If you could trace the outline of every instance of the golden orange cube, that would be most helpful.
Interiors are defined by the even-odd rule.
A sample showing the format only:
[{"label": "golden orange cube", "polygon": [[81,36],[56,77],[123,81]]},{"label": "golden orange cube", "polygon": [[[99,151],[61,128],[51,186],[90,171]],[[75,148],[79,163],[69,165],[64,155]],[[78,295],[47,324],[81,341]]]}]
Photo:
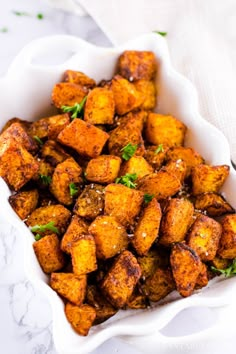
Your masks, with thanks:
[{"label": "golden orange cube", "polygon": [[96,245],[93,236],[89,235],[81,235],[77,240],[72,243],[71,248],[71,255],[72,259],[73,273],[77,275],[81,275],[89,273],[97,269],[96,252]]},{"label": "golden orange cube", "polygon": [[96,86],[96,84],[95,80],[94,80],[83,73],[78,71],[72,70],[66,70],[63,77],[63,82],[68,82],[76,84],[87,87],[88,88],[92,88]]},{"label": "golden orange cube", "polygon": [[89,123],[94,124],[112,124],[113,122],[115,110],[115,104],[113,94],[110,90],[102,87],[97,87],[90,91],[87,98],[84,111],[84,120]]},{"label": "golden orange cube", "polygon": [[124,162],[121,167],[119,174],[120,176],[124,176],[126,174],[135,174],[137,175],[137,179],[139,179],[153,172],[153,169],[151,165],[146,161],[144,157],[140,156],[132,156],[129,160]]},{"label": "golden orange cube", "polygon": [[98,215],[102,214],[104,209],[104,196],[105,190],[104,186],[98,184],[92,183],[92,184],[85,186],[85,187],[83,191],[78,198],[74,206],[73,210],[75,214],[81,217],[91,220],[95,219]]},{"label": "golden orange cube", "polygon": [[92,159],[89,161],[85,172],[86,178],[89,181],[98,183],[105,184],[113,183],[118,176],[119,170],[120,170],[121,160],[118,156],[110,155],[101,155],[96,158]]},{"label": "golden orange cube", "polygon": [[221,221],[222,229],[222,233],[220,241],[219,248],[217,253],[221,258],[232,259],[236,258],[236,214],[231,214],[233,215],[225,215]]},{"label": "golden orange cube", "polygon": [[150,301],[156,302],[160,300],[166,296],[175,289],[175,283],[173,279],[173,277],[170,270],[168,269],[157,268],[153,274],[148,278],[147,279],[142,287],[143,293],[147,296]]},{"label": "golden orange cube", "polygon": [[89,224],[85,220],[80,217],[76,216],[78,215],[73,215],[70,223],[61,241],[61,249],[66,253],[70,254],[71,250],[71,246],[75,240],[76,241],[81,235],[85,235],[88,234],[88,230]]},{"label": "golden orange cube", "polygon": [[39,195],[37,189],[33,189],[33,190],[19,192],[9,197],[9,202],[16,213],[22,220],[26,219],[36,208],[37,207]]},{"label": "golden orange cube", "polygon": [[88,93],[88,88],[84,86],[79,85],[69,82],[62,82],[64,83],[59,83],[54,86],[52,92],[52,103],[58,108],[62,108],[62,106],[72,106],[76,104],[76,103],[80,103],[83,99]]},{"label": "golden orange cube", "polygon": [[72,304],[68,302],[65,307],[65,313],[68,320],[73,328],[79,335],[86,336],[88,335],[89,330],[93,324],[94,321],[96,317],[96,311],[93,307],[86,304],[83,304],[79,306]]}]

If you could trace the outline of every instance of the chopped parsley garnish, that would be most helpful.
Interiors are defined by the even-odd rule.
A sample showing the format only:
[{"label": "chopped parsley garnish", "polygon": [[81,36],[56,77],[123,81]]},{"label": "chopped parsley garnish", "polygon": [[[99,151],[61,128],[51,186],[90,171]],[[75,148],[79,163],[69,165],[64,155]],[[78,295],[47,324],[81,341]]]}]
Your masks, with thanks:
[{"label": "chopped parsley garnish", "polygon": [[157,154],[161,152],[164,152],[163,144],[159,144],[159,145],[155,151],[154,153]]},{"label": "chopped parsley garnish", "polygon": [[72,106],[64,106],[66,105],[61,106],[62,111],[65,113],[72,113],[71,118],[73,119],[77,118],[81,118],[83,113],[83,109],[86,101],[87,100],[87,96],[86,95],[80,103],[76,103]]},{"label": "chopped parsley garnish", "polygon": [[39,174],[40,181],[43,183],[41,184],[48,185],[51,183],[52,179],[51,177],[47,175]]},{"label": "chopped parsley garnish", "polygon": [[37,241],[38,241],[43,237],[39,234],[36,234],[34,237],[36,242]]},{"label": "chopped parsley garnish", "polygon": [[130,188],[136,188],[137,185],[138,184],[133,182],[137,179],[137,175],[136,173],[132,174],[127,173],[127,174],[116,179],[115,183],[120,184],[122,184]]},{"label": "chopped parsley garnish", "polygon": [[167,32],[157,31],[153,31],[153,32],[158,34],[164,37],[167,35]]},{"label": "chopped parsley garnish", "polygon": [[154,195],[151,195],[147,193],[145,194],[144,195],[144,201],[145,203],[149,203],[154,197]]},{"label": "chopped parsley garnish", "polygon": [[33,137],[37,143],[41,146],[43,145],[43,141],[37,136],[36,135]]},{"label": "chopped parsley garnish", "polygon": [[224,269],[218,269],[212,266],[211,269],[216,272],[221,272],[219,273],[224,274],[225,277],[230,277],[232,275],[236,275],[236,258],[235,258],[229,267],[228,267]]},{"label": "chopped parsley garnish", "polygon": [[44,225],[36,225],[30,228],[31,231],[33,232],[37,232],[37,233],[39,232],[44,233],[46,231],[51,231],[57,234],[59,234],[59,232],[58,228],[54,226],[55,224],[55,222],[53,221],[50,222]]},{"label": "chopped parsley garnish", "polygon": [[138,144],[131,145],[133,144],[129,143],[119,151],[123,152],[122,154],[122,158],[127,161],[134,155],[137,149]]},{"label": "chopped parsley garnish", "polygon": [[70,194],[72,197],[77,194],[79,189],[78,188],[75,184],[76,183],[70,183],[69,186]]},{"label": "chopped parsley garnish", "polygon": [[17,16],[30,16],[30,14],[26,12],[17,11],[13,11],[11,12]]},{"label": "chopped parsley garnish", "polygon": [[4,33],[8,32],[8,28],[6,27],[4,27],[0,29],[1,34],[2,33]]},{"label": "chopped parsley garnish", "polygon": [[45,17],[44,16],[42,13],[38,13],[37,16],[38,19],[41,20]]}]

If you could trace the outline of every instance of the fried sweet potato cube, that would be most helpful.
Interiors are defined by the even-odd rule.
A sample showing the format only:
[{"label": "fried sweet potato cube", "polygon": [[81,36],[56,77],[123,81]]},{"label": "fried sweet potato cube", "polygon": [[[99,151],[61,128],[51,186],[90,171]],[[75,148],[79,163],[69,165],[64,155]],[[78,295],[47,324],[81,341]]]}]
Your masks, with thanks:
[{"label": "fried sweet potato cube", "polygon": [[187,170],[186,177],[187,177],[191,174],[192,168],[200,164],[204,164],[204,160],[202,156],[199,154],[193,149],[189,147],[178,146],[170,148],[166,154],[166,160],[169,161],[175,161],[180,159],[184,161],[185,162],[187,166]]},{"label": "fried sweet potato cube", "polygon": [[211,193],[207,193],[201,194],[196,197],[195,204],[195,208],[199,210],[205,211],[209,216],[214,216],[212,217],[218,216],[222,216],[223,214],[230,213],[234,213],[234,209],[233,208],[221,195],[214,193],[209,192]]},{"label": "fried sweet potato cube", "polygon": [[82,182],[81,173],[82,173],[82,169],[72,157],[70,157],[57,165],[55,169],[53,174],[52,179],[50,186],[50,190],[51,192],[61,204],[67,205],[71,205],[73,202],[73,196],[70,192],[70,184],[74,184],[79,187]]},{"label": "fried sweet potato cube", "polygon": [[105,189],[105,214],[115,217],[117,221],[126,227],[127,226],[133,224],[135,217],[139,214],[143,200],[143,193],[139,191],[132,189],[120,184],[109,184]]},{"label": "fried sweet potato cube", "polygon": [[63,268],[65,264],[65,261],[64,256],[60,248],[60,243],[58,238],[57,235],[53,234],[48,234],[50,235],[46,235],[38,241],[34,242],[33,245],[34,251],[38,260],[39,263],[43,271],[48,274],[59,270]]},{"label": "fried sweet potato cube", "polygon": [[63,77],[63,82],[67,82],[76,84],[87,87],[88,88],[93,88],[97,85],[96,84],[95,80],[94,80],[83,73],[78,71],[70,70],[66,70]]},{"label": "fried sweet potato cube", "polygon": [[80,119],[74,119],[66,128],[62,130],[58,136],[57,140],[61,143],[76,150],[79,154],[85,157],[95,158],[100,155],[103,148],[105,144],[109,137],[107,133],[96,127],[88,123],[87,123]]},{"label": "fried sweet potato cube", "polygon": [[44,159],[53,166],[55,167],[57,164],[62,162],[68,158],[69,156],[61,146],[53,140],[48,140],[43,146],[41,150],[41,154]]},{"label": "fried sweet potato cube", "polygon": [[195,287],[197,289],[199,289],[206,286],[208,283],[209,279],[208,272],[206,264],[202,263],[201,264],[201,270],[198,276]]},{"label": "fried sweet potato cube", "polygon": [[33,153],[37,152],[38,148],[38,146],[36,142],[26,131],[20,123],[17,122],[12,124],[0,135],[0,142],[10,139],[14,139],[16,142],[18,144],[25,148],[29,152]]},{"label": "fried sweet potato cube", "polygon": [[146,295],[140,293],[137,286],[136,287],[133,292],[131,296],[127,302],[127,307],[133,309],[146,309],[149,304],[148,300],[146,296]]},{"label": "fried sweet potato cube", "polygon": [[160,233],[161,234],[159,242],[163,245],[168,246],[176,242],[179,242],[184,240],[187,232],[190,226],[192,220],[194,209],[193,204],[186,199],[182,199],[174,198],[169,200],[166,208],[165,209],[161,224]]},{"label": "fried sweet potato cube", "polygon": [[62,114],[49,117],[48,124],[48,138],[53,140],[57,140],[56,139],[59,134],[70,122],[70,118],[68,114],[66,113]]},{"label": "fried sweet potato cube", "polygon": [[53,166],[47,162],[43,159],[37,158],[37,163],[38,161],[39,166],[38,170],[32,178],[35,182],[36,181],[40,188],[43,189],[48,186],[51,182],[51,178],[54,170]]},{"label": "fried sweet potato cube", "polygon": [[92,184],[86,186],[81,194],[78,198],[74,207],[74,213],[79,216],[91,220],[95,219],[98,215],[102,214],[104,207],[104,186],[97,184],[92,183]]},{"label": "fried sweet potato cube", "polygon": [[23,220],[27,218],[29,214],[31,214],[36,208],[38,203],[38,199],[39,195],[37,189],[33,189],[33,190],[19,192],[9,197],[9,202],[13,209],[19,217]]},{"label": "fried sweet potato cube", "polygon": [[146,80],[150,80],[154,78],[157,70],[157,66],[154,53],[150,51],[139,51],[129,50],[123,52],[120,56],[118,60],[118,73],[130,81],[134,81],[142,79]]},{"label": "fried sweet potato cube", "polygon": [[32,123],[33,122],[25,121],[27,120],[23,120],[20,118],[15,117],[10,119],[9,119],[3,127],[1,131],[0,132],[1,134],[7,129],[14,123],[17,123],[21,125],[23,129],[25,129],[26,132],[28,132],[28,129]]},{"label": "fried sweet potato cube", "polygon": [[162,248],[158,247],[160,248],[155,248],[150,250],[145,256],[138,257],[137,259],[142,271],[142,279],[144,280],[149,277],[153,275],[154,271],[158,268],[166,269],[169,265],[169,252],[166,248]]},{"label": "fried sweet potato cube", "polygon": [[164,144],[159,144],[161,145],[151,145],[146,147],[146,149],[144,157],[147,161],[155,170],[159,170],[162,166],[165,160],[166,156],[166,154],[169,148],[168,145]]},{"label": "fried sweet potato cube", "polygon": [[174,161],[170,161],[165,165],[163,169],[166,171],[171,172],[169,173],[174,174],[180,181],[182,185],[184,181],[187,173],[187,166],[185,162],[182,160],[181,159]]},{"label": "fried sweet potato cube", "polygon": [[210,262],[212,266],[213,266],[218,269],[226,269],[229,265],[231,262],[231,260],[229,259],[222,258],[218,256],[215,256],[213,260]]},{"label": "fried sweet potato cube", "polygon": [[144,99],[132,83],[127,80],[121,76],[117,75],[113,77],[111,84],[111,91],[113,92],[115,105],[115,112],[119,115],[123,115],[139,107],[142,103]]},{"label": "fried sweet potato cube", "polygon": [[[50,205],[43,207],[38,208],[33,211],[30,215],[26,222],[29,227],[32,227],[38,225],[45,225],[49,223],[50,222],[54,222],[54,226],[59,229],[58,230],[60,234],[64,233],[67,227],[67,225],[71,215],[71,212],[63,206],[59,204],[55,205]],[[38,232],[41,236],[47,234],[48,230],[44,232],[38,231]]]},{"label": "fried sweet potato cube", "polygon": [[76,241],[81,235],[85,235],[88,234],[88,229],[89,225],[88,222],[81,218],[74,214],[69,225],[61,241],[61,249],[66,253],[70,254],[71,250],[71,246],[75,240]]},{"label": "fried sweet potato cube", "polygon": [[229,174],[229,166],[226,165],[212,166],[204,164],[200,164],[192,168],[192,191],[193,195],[204,194],[202,193],[212,192],[217,193],[223,185],[225,181]]},{"label": "fried sweet potato cube", "polygon": [[137,174],[137,179],[140,179],[145,176],[152,173],[153,171],[153,169],[151,165],[146,161],[144,157],[140,156],[132,156],[129,160],[123,163],[120,170],[119,175],[122,176],[126,174]]},{"label": "fried sweet potato cube", "polygon": [[152,110],[154,109],[156,105],[157,97],[156,86],[154,81],[143,80],[139,80],[135,82],[134,83],[136,89],[144,99],[142,103],[139,108],[145,110]]},{"label": "fried sweet potato cube", "polygon": [[188,235],[188,244],[199,256],[202,261],[208,261],[213,260],[215,256],[218,248],[222,230],[220,223],[209,217],[205,215],[199,215],[192,226],[190,231]]},{"label": "fried sweet potato cube", "polygon": [[38,170],[39,166],[36,160],[25,148],[20,145],[13,139],[9,139],[0,142],[0,175],[6,182],[11,189],[17,191],[27,183],[34,175]]},{"label": "fried sweet potato cube", "polygon": [[88,304],[94,307],[96,311],[96,319],[93,324],[98,324],[103,322],[105,321],[117,313],[117,309],[110,304],[99,290],[95,285],[89,285],[87,288],[86,302],[87,300]]},{"label": "fried sweet potato cube", "polygon": [[84,86],[79,85],[69,82],[65,82],[63,83],[59,83],[54,86],[52,92],[52,101],[54,105],[58,108],[60,108],[65,105],[66,106],[72,106],[76,104],[74,103],[80,103],[83,99],[88,93],[88,88]]},{"label": "fried sweet potato cube", "polygon": [[36,136],[41,139],[43,139],[47,137],[48,135],[48,126],[49,122],[48,121],[48,117],[44,118],[42,118],[36,121],[32,122],[32,123],[28,129],[28,133],[32,138]]},{"label": "fried sweet potato cube", "polygon": [[148,112],[147,112],[143,110],[139,110],[139,111],[130,112],[123,116],[119,117],[116,121],[117,127],[119,126],[120,127],[125,128],[131,131],[134,129],[138,129],[140,132],[142,131],[147,118]]},{"label": "fried sweet potato cube", "polygon": [[147,296],[150,301],[156,302],[160,300],[166,296],[175,289],[175,284],[171,271],[168,269],[157,268],[151,277],[147,278],[147,279],[142,287],[143,293]]},{"label": "fried sweet potato cube", "polygon": [[110,303],[117,308],[122,308],[126,304],[130,297],[138,281],[141,276],[141,270],[136,258],[129,250],[125,250],[117,257],[113,265],[106,275],[101,284],[101,289],[103,293]]},{"label": "fried sweet potato cube", "polygon": [[83,303],[85,296],[86,293],[87,279],[86,275],[82,275],[78,276],[72,273],[52,273],[50,279],[50,285],[52,289],[72,303],[79,306]]},{"label": "fried sweet potato cube", "polygon": [[87,98],[84,111],[84,120],[91,124],[112,124],[113,122],[115,110],[115,103],[112,91],[106,88],[98,87],[90,91]]},{"label": "fried sweet potato cube", "polygon": [[176,146],[183,145],[186,131],[187,129],[185,125],[180,121],[174,117],[169,115],[165,115],[154,113],[149,113],[147,119],[146,124],[145,135],[148,142],[155,145],[166,144],[171,147],[172,146]]},{"label": "fried sweet potato cube", "polygon": [[165,199],[172,196],[178,192],[181,188],[181,184],[179,179],[176,176],[169,172],[164,170],[161,170],[156,173],[153,173],[145,176],[139,181],[138,182],[138,189],[143,192],[154,196],[157,200],[164,199]]},{"label": "fried sweet potato cube", "polygon": [[160,205],[154,197],[144,209],[142,214],[140,217],[137,225],[134,232],[134,235],[131,240],[133,246],[138,254],[139,255],[143,255],[147,254],[153,243],[157,238],[158,236],[161,219],[162,214],[161,210]]},{"label": "fried sweet potato cube", "polygon": [[176,284],[177,290],[181,296],[185,297],[189,296],[193,293],[197,280],[202,268],[200,259],[196,252],[189,247],[185,244],[180,242],[175,244],[172,248],[170,259],[171,266],[174,279]]},{"label": "fried sweet potato cube", "polygon": [[89,228],[89,233],[93,235],[96,245],[96,255],[98,259],[105,259],[110,258],[114,256],[124,250],[128,247],[128,236],[126,231],[124,227],[118,222],[117,222],[115,218],[111,216],[98,216],[92,223]]},{"label": "fried sweet potato cube", "polygon": [[81,235],[77,240],[72,243],[71,248],[71,255],[72,259],[73,273],[77,275],[81,275],[89,273],[97,269],[96,254],[96,247],[94,239],[92,235]]},{"label": "fried sweet potato cube", "polygon": [[86,178],[88,181],[95,182],[103,184],[106,184],[113,183],[118,176],[119,170],[120,170],[121,160],[118,156],[110,155],[101,155],[96,158],[90,160],[88,164],[85,172]]},{"label": "fried sweet potato cube", "polygon": [[89,330],[93,324],[94,321],[96,317],[96,311],[93,307],[86,304],[84,304],[80,306],[75,305],[68,302],[65,307],[65,313],[68,320],[73,328],[79,335],[86,336],[88,335]]},{"label": "fried sweet potato cube", "polygon": [[221,258],[232,259],[236,258],[236,214],[231,214],[233,215],[225,215],[221,221],[222,229],[222,234],[221,236],[219,248],[217,253]]}]

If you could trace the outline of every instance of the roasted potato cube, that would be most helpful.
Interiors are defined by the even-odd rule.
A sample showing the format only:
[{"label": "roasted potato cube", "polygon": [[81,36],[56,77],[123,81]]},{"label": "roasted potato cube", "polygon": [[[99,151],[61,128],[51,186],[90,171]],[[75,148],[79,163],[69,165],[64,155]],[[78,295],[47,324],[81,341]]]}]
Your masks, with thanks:
[{"label": "roasted potato cube", "polygon": [[16,117],[9,119],[3,127],[1,131],[0,130],[0,134],[1,134],[7,129],[14,123],[19,123],[25,131],[29,132],[28,131],[28,129],[32,123],[33,122],[31,122],[24,120],[23,120],[19,118]]},{"label": "roasted potato cube", "polygon": [[226,269],[229,265],[231,262],[231,260],[229,259],[224,259],[218,256],[215,256],[213,260],[209,263],[213,264],[211,265],[218,269]]},{"label": "roasted potato cube", "polygon": [[40,188],[43,189],[48,186],[51,182],[51,178],[54,170],[54,167],[43,159],[37,158],[37,163],[38,161],[39,166],[38,170],[32,178],[33,180],[37,182]]},{"label": "roasted potato cube", "polygon": [[[67,227],[67,225],[71,215],[70,211],[63,206],[58,204],[59,205],[50,205],[43,207],[38,208],[33,211],[30,215],[26,222],[29,227],[32,227],[38,225],[45,225],[49,223],[50,222],[54,222],[54,226],[59,229],[58,230],[60,234],[64,233]],[[48,231],[43,232],[39,231],[38,232],[41,236],[46,234],[44,232],[48,233]]]},{"label": "roasted potato cube", "polygon": [[143,200],[143,194],[139,191],[132,189],[120,184],[109,184],[105,189],[105,214],[115,217],[117,221],[126,227],[134,222],[134,218],[139,214]]},{"label": "roasted potato cube", "polygon": [[190,247],[183,243],[176,243],[173,247],[171,253],[170,260],[173,276],[176,284],[177,290],[181,296],[185,297],[189,296],[193,293],[197,280],[202,268],[200,259],[198,255]]},{"label": "roasted potato cube", "polygon": [[72,242],[71,249],[71,255],[72,259],[73,273],[77,275],[81,275],[89,273],[97,269],[96,254],[96,247],[95,242],[93,236],[89,235],[81,235],[77,240]]},{"label": "roasted potato cube", "polygon": [[148,300],[146,296],[146,295],[141,294],[136,287],[130,298],[128,299],[127,303],[127,307],[133,309],[146,309],[149,304]]},{"label": "roasted potato cube", "polygon": [[88,93],[88,88],[84,86],[75,84],[73,83],[68,82],[64,83],[59,83],[54,86],[52,92],[52,101],[54,105],[58,108],[60,108],[65,105],[66,106],[72,106],[76,104],[76,103],[80,103],[83,99]]},{"label": "roasted potato cube", "polygon": [[172,198],[168,203],[165,209],[161,224],[160,233],[161,234],[159,242],[167,247],[173,243],[183,241],[190,226],[193,216],[194,208],[191,202],[185,199]]},{"label": "roasted potato cube", "polygon": [[95,219],[98,215],[102,214],[104,207],[104,186],[97,184],[92,183],[92,184],[86,186],[81,194],[78,198],[74,207],[74,213],[79,216],[91,220]]},{"label": "roasted potato cube", "polygon": [[125,51],[120,55],[118,62],[118,73],[130,81],[134,81],[142,79],[146,80],[150,80],[154,78],[157,70],[157,66],[154,53],[150,51],[138,51],[131,50]]},{"label": "roasted potato cube", "polygon": [[197,196],[195,202],[195,208],[199,210],[205,211],[209,216],[220,216],[227,213],[234,213],[234,209],[232,207],[223,197],[218,194],[214,193],[205,193]]},{"label": "roasted potato cube", "polygon": [[33,248],[39,263],[43,271],[48,274],[59,270],[63,268],[65,264],[65,261],[64,256],[60,248],[60,243],[58,238],[57,235],[53,234],[48,234],[50,235],[46,235],[38,241],[33,243]]},{"label": "roasted potato cube", "polygon": [[103,184],[106,184],[113,183],[118,176],[119,170],[120,170],[121,160],[118,156],[110,155],[101,155],[96,158],[90,160],[88,164],[85,172],[86,178],[88,181],[95,182]]},{"label": "roasted potato cube", "polygon": [[159,144],[161,145],[151,145],[146,147],[146,149],[144,157],[147,161],[155,170],[159,170],[162,166],[165,160],[166,154],[169,148],[168,145],[164,144]]},{"label": "roasted potato cube", "polygon": [[74,214],[69,225],[61,241],[61,249],[65,252],[69,254],[70,254],[71,250],[71,246],[75,240],[76,241],[81,235],[85,235],[88,234],[88,229],[89,225],[85,220],[81,218]]},{"label": "roasted potato cube", "polygon": [[84,111],[84,120],[91,124],[112,124],[113,122],[115,110],[115,104],[113,94],[109,89],[105,88],[98,87],[90,91],[87,98]]},{"label": "roasted potato cube", "polygon": [[9,202],[13,209],[19,217],[23,220],[27,218],[29,214],[31,214],[36,208],[38,203],[38,199],[39,195],[37,189],[33,189],[33,190],[19,192],[9,197]]},{"label": "roasted potato cube", "polygon": [[119,117],[116,121],[116,125],[123,128],[128,129],[131,131],[134,129],[138,129],[140,132],[142,131],[147,118],[148,112],[147,112],[143,110],[139,110],[139,111],[130,112],[123,116]]},{"label": "roasted potato cube", "polygon": [[125,250],[118,256],[113,265],[106,275],[101,284],[101,289],[104,295],[108,300],[111,304],[117,308],[122,308],[126,304],[130,297],[141,275],[141,270],[137,260],[132,253],[127,250]]},{"label": "roasted potato cube", "polygon": [[123,163],[120,170],[119,175],[122,176],[128,173],[129,174],[137,174],[137,179],[140,179],[145,176],[152,173],[153,171],[153,169],[151,165],[141,156],[132,156],[129,160]]},{"label": "roasted potato cube", "polygon": [[176,146],[183,145],[186,131],[187,129],[185,125],[180,121],[174,117],[169,115],[165,115],[154,113],[149,113],[147,119],[146,124],[145,135],[148,142],[155,145],[166,144],[171,147],[172,146]]},{"label": "roasted potato cube", "polygon": [[142,103],[139,108],[141,109],[148,110],[152,110],[154,109],[156,105],[157,97],[156,86],[154,81],[143,80],[139,80],[135,82],[134,83],[136,89],[144,99]]},{"label": "roasted potato cube", "polygon": [[70,70],[66,70],[63,77],[63,82],[67,82],[76,84],[87,87],[88,88],[93,88],[96,86],[96,82],[94,80],[83,73],[78,71]]},{"label": "roasted potato cube", "polygon": [[231,214],[233,215],[225,215],[221,221],[222,229],[222,234],[221,236],[219,248],[217,253],[221,258],[232,259],[236,258],[236,214]]},{"label": "roasted potato cube", "polygon": [[33,153],[37,152],[38,148],[38,146],[35,140],[29,135],[28,135],[26,131],[20,123],[17,122],[12,124],[0,135],[0,143],[3,143],[4,140],[13,139],[15,140],[18,145],[20,145],[30,152]]},{"label": "roasted potato cube", "polygon": [[165,199],[172,196],[178,192],[181,188],[181,184],[179,179],[176,176],[169,172],[164,170],[161,170],[156,173],[153,173],[145,176],[139,181],[138,182],[138,189],[143,192],[154,196],[157,200],[164,199]]},{"label": "roasted potato cube", "polygon": [[155,248],[150,250],[145,256],[139,257],[137,259],[142,271],[142,279],[144,280],[152,275],[157,268],[158,267],[164,269],[168,267],[169,265],[169,251],[168,249],[163,247],[158,247],[160,248]]},{"label": "roasted potato cube", "polygon": [[83,181],[81,177],[82,169],[72,157],[70,157],[57,165],[55,169],[53,174],[52,179],[50,186],[50,190],[51,192],[61,204],[67,205],[71,205],[73,202],[73,196],[70,192],[70,185],[73,184],[77,185],[79,191],[79,186]]},{"label": "roasted potato cube", "polygon": [[173,147],[167,151],[166,156],[166,160],[169,161],[175,161],[180,159],[184,161],[185,162],[187,166],[187,170],[186,177],[187,177],[191,174],[192,168],[200,164],[204,164],[204,160],[202,156],[199,154],[193,149],[189,147],[177,146],[178,147]]},{"label": "roasted potato cube", "polygon": [[204,164],[200,164],[192,168],[192,192],[195,196],[199,194],[210,192],[212,192],[217,193],[223,185],[225,181],[229,174],[229,166],[226,165],[212,166]]},{"label": "roasted potato cube", "polygon": [[65,151],[59,144],[52,140],[48,140],[43,146],[41,150],[41,154],[44,159],[53,166],[55,167],[57,164],[62,162],[68,158],[69,156]]},{"label": "roasted potato cube", "polygon": [[168,269],[157,268],[151,277],[148,278],[142,287],[143,293],[147,296],[150,301],[156,302],[160,300],[166,296],[175,289],[175,281],[174,283],[173,277],[170,270]]},{"label": "roasted potato cube", "polygon": [[17,191],[27,183],[34,175],[38,170],[39,166],[37,161],[34,158],[25,148],[20,145],[13,139],[8,139],[0,142],[0,175],[6,182],[11,189]]},{"label": "roasted potato cube", "polygon": [[86,293],[87,279],[86,275],[84,275],[78,276],[72,273],[52,273],[50,279],[50,285],[52,289],[72,303],[79,306],[83,303],[85,296]]},{"label": "roasted potato cube", "polygon": [[103,322],[105,321],[117,313],[117,309],[114,308],[106,299],[101,293],[95,285],[90,285],[87,287],[87,291],[86,300],[88,304],[94,307],[96,311],[96,319],[93,324],[98,324]]},{"label": "roasted potato cube", "polygon": [[115,112],[119,115],[123,115],[139,107],[142,103],[144,99],[141,95],[136,89],[134,85],[124,78],[119,75],[117,75],[113,77],[111,85],[111,91],[113,92],[115,105]]},{"label": "roasted potato cube", "polygon": [[202,261],[210,261],[215,257],[219,244],[220,236],[221,238],[222,229],[221,225],[213,219],[207,216],[203,215],[199,215],[192,226],[188,236],[188,244],[199,256]]},{"label": "roasted potato cube", "polygon": [[209,279],[208,272],[206,264],[202,263],[201,264],[201,270],[198,276],[195,287],[197,289],[199,289],[206,286],[208,283]]},{"label": "roasted potato cube", "polygon": [[133,246],[138,254],[139,255],[143,255],[147,254],[153,243],[157,239],[158,235],[161,218],[162,214],[160,206],[156,199],[154,197],[148,204],[144,209],[142,214],[140,217],[137,225],[134,232],[134,235],[131,240]]},{"label": "roasted potato cube", "polygon": [[93,324],[94,321],[96,317],[96,310],[92,307],[86,304],[84,304],[80,306],[75,305],[68,302],[65,307],[65,313],[68,320],[73,328],[79,335],[86,336],[88,335],[89,330]]},{"label": "roasted potato cube", "polygon": [[48,138],[54,140],[56,139],[59,134],[70,122],[70,118],[68,114],[66,113],[64,114],[57,115],[55,116],[49,117],[48,124]]},{"label": "roasted potato cube", "polygon": [[94,158],[100,155],[103,148],[105,144],[109,137],[107,133],[96,127],[88,123],[87,123],[80,119],[74,119],[66,128],[62,130],[57,139],[59,142],[74,149],[81,155],[87,157]]},{"label": "roasted potato cube", "polygon": [[171,172],[169,173],[174,174],[180,181],[182,185],[184,181],[187,173],[187,166],[185,162],[182,160],[180,159],[176,161],[170,161],[165,165],[163,169],[166,171]]},{"label": "roasted potato cube", "polygon": [[48,135],[48,117],[44,118],[42,118],[36,121],[32,122],[27,131],[29,135],[33,138],[36,136],[41,139],[43,139],[47,137]]},{"label": "roasted potato cube", "polygon": [[96,255],[98,259],[105,259],[110,258],[114,256],[122,251],[128,247],[128,236],[125,229],[121,224],[117,222],[115,218],[111,216],[98,216],[89,227],[89,233],[93,235],[96,245]]}]

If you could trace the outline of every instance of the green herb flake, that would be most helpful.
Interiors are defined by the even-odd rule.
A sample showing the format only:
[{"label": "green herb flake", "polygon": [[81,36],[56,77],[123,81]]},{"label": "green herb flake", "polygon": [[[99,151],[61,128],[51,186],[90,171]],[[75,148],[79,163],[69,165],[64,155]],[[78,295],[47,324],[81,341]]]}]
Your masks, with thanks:
[{"label": "green herb flake", "polygon": [[30,228],[30,229],[32,232],[36,232],[39,233],[37,232],[44,233],[46,231],[51,231],[57,234],[59,234],[59,232],[58,228],[54,226],[55,224],[55,222],[53,221],[50,222],[44,225],[36,225]]},{"label": "green herb flake", "polygon": [[37,136],[36,135],[33,137],[37,143],[41,146],[43,145],[43,141]]},{"label": "green herb flake", "polygon": [[48,185],[51,183],[52,179],[51,177],[47,175],[39,174],[40,181],[43,183],[41,184]]},{"label": "green herb flake", "polygon": [[41,13],[38,13],[37,15],[37,19],[42,20],[44,17],[45,16]]},{"label": "green herb flake", "polygon": [[155,151],[154,154],[157,154],[161,152],[164,152],[163,144],[159,144],[159,145]]},{"label": "green herb flake", "polygon": [[130,143],[129,143],[119,151],[123,152],[122,154],[122,158],[127,161],[134,155],[136,151],[138,146],[137,144],[133,145]]},{"label": "green herb flake", "polygon": [[2,33],[4,33],[8,32],[8,28],[6,27],[4,27],[0,29],[1,34]]},{"label": "green herb flake", "polygon": [[132,174],[127,173],[127,174],[116,179],[115,183],[120,184],[122,184],[130,188],[136,188],[137,184],[138,183],[133,183],[135,182],[137,178],[137,174],[136,173]]},{"label": "green herb flake", "polygon": [[74,196],[78,193],[79,189],[78,188],[75,184],[76,183],[70,183],[69,185],[70,195],[73,197]]},{"label": "green herb flake", "polygon": [[144,195],[144,201],[145,203],[149,203],[154,197],[154,195],[151,195],[147,193],[145,194]]},{"label": "green herb flake", "polygon": [[73,119],[78,118],[82,118],[83,113],[83,109],[86,101],[87,100],[87,96],[86,95],[80,103],[76,103],[72,106],[64,106],[66,105],[61,106],[62,111],[65,113],[72,113],[71,118]]},{"label": "green herb flake", "polygon": [[13,14],[17,16],[30,16],[30,14],[26,12],[16,11],[12,11]]},{"label": "green herb flake", "polygon": [[36,234],[34,237],[36,242],[37,241],[38,241],[43,237],[39,234]]},{"label": "green herb flake", "polygon": [[236,275],[236,258],[235,258],[229,267],[228,267],[224,269],[218,269],[212,266],[211,269],[216,272],[218,272],[222,274],[224,274],[225,277],[229,277],[233,275]]},{"label": "green herb flake", "polygon": [[167,36],[167,32],[157,31],[153,31],[153,32],[158,34],[164,37]]}]

